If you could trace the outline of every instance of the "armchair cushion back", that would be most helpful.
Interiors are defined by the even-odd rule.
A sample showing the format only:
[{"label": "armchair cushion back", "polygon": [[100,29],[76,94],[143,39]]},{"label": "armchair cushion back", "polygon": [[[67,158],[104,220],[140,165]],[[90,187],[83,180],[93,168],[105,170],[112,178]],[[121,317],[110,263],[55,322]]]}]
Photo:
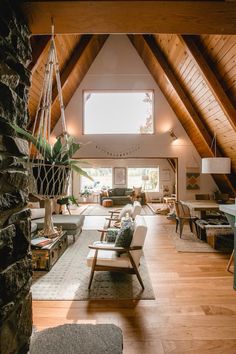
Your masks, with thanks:
[{"label": "armchair cushion back", "polygon": [[132,204],[126,204],[121,210],[118,216],[118,218],[119,220],[126,215],[127,212],[130,215],[128,216],[132,216],[133,211],[133,207]]},{"label": "armchair cushion back", "polygon": [[139,201],[134,201],[133,205],[132,216],[131,214],[133,221],[137,215],[140,215],[142,208],[142,207]]},{"label": "armchair cushion back", "polygon": [[[144,245],[145,240],[147,232],[147,226],[145,220],[143,216],[138,215],[135,220],[134,223],[134,231],[132,241],[130,245],[131,247],[134,246],[139,246],[143,247]],[[137,267],[139,266],[139,262],[142,255],[142,248],[141,250],[137,250],[131,251],[134,261]]]}]

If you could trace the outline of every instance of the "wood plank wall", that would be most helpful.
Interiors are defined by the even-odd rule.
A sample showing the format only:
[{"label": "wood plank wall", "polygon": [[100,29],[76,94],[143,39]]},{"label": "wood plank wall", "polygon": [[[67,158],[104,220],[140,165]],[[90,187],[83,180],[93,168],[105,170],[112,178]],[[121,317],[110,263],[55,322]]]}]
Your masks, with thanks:
[{"label": "wood plank wall", "polygon": [[[232,168],[235,173],[236,169],[236,133],[232,128],[226,116],[203,77],[195,61],[188,53],[183,43],[181,43],[177,35],[154,35],[158,44],[167,58],[178,79],[187,92],[190,98],[200,115],[203,119],[206,126],[213,136],[215,132],[217,136],[217,144],[224,155],[230,157],[232,161]],[[228,92],[231,99],[235,94],[236,86],[235,81],[236,65],[235,67],[236,49],[235,36],[201,36],[201,43],[204,47],[203,55],[207,54],[212,61],[211,65],[216,73],[217,71],[221,78],[221,83],[224,79],[228,86],[227,94]],[[201,142],[196,135],[193,139],[195,146],[199,146]],[[183,125],[188,127],[188,122]],[[194,131],[190,135],[194,136]]]}]

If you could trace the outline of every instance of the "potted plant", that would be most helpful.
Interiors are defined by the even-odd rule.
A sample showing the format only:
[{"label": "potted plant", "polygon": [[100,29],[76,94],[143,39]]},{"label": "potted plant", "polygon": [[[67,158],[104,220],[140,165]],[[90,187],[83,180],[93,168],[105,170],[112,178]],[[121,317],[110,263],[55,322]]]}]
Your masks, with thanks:
[{"label": "potted plant", "polygon": [[66,135],[64,138],[58,137],[53,145],[49,144],[47,140],[39,134],[38,138],[32,135],[32,134],[16,125],[12,125],[16,132],[34,145],[41,157],[37,158],[32,157],[29,162],[32,168],[32,173],[36,183],[36,194],[42,199],[44,199],[45,211],[45,216],[43,234],[49,237],[53,237],[58,234],[54,228],[52,220],[52,213],[51,198],[59,198],[64,195],[66,195],[69,178],[69,173],[71,169],[82,175],[92,180],[93,180],[89,175],[78,166],[79,161],[72,158],[75,153],[79,150],[80,144],[75,142],[73,137]]},{"label": "potted plant", "polygon": [[85,186],[83,190],[81,191],[80,195],[83,199],[84,202],[87,202],[87,200],[92,193],[93,192],[92,187]]},{"label": "potted plant", "polygon": [[37,184],[38,194],[47,195],[53,197],[65,194],[65,189],[67,185],[66,181],[69,174],[69,169],[73,170],[79,174],[93,180],[89,175],[78,166],[79,161],[72,158],[75,153],[79,150],[81,145],[75,142],[73,137],[68,136],[63,142],[61,137],[57,138],[55,143],[51,146],[41,135],[37,138],[27,131],[13,124],[14,129],[27,140],[32,143],[41,155],[41,159],[35,159],[32,163],[32,171]]}]

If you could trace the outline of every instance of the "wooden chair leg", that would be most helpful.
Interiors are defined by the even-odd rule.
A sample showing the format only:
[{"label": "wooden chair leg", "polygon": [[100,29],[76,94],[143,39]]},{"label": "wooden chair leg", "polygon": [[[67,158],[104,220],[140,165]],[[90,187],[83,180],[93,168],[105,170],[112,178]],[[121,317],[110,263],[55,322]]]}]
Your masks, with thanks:
[{"label": "wooden chair leg", "polygon": [[175,231],[177,234],[178,230],[179,220],[177,218],[176,221],[176,229]]},{"label": "wooden chair leg", "polygon": [[91,269],[90,278],[88,288],[90,290],[94,274],[95,270],[96,262],[97,262],[97,258],[98,250],[96,250],[95,253],[93,260],[92,266]]},{"label": "wooden chair leg", "polygon": [[190,231],[193,232],[193,229],[192,220],[189,220],[189,223]]},{"label": "wooden chair leg", "polygon": [[70,204],[66,204],[67,212],[68,210],[69,215],[71,215],[70,206]]},{"label": "wooden chair leg", "polygon": [[228,262],[226,269],[228,272],[230,269],[230,267],[233,261],[234,257],[234,249],[233,251]]},{"label": "wooden chair leg", "polygon": [[142,279],[138,270],[132,256],[130,252],[128,252],[128,255],[130,259],[130,261],[132,265],[136,275],[143,290],[145,289]]},{"label": "wooden chair leg", "polygon": [[184,222],[184,221],[180,219],[179,221],[180,231],[180,238],[181,238],[183,230]]}]

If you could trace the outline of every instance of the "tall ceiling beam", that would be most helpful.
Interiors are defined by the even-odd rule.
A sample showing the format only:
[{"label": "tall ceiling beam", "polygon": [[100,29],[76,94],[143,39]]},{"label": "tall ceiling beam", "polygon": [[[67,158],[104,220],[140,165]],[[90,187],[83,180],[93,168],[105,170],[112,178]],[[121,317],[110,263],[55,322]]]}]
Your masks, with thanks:
[{"label": "tall ceiling beam", "polygon": [[34,1],[24,1],[21,6],[24,14],[28,20],[28,23],[32,34],[49,34],[51,30],[51,18],[53,17],[56,33],[62,34],[83,33],[92,33],[96,34],[109,33],[171,33],[194,34],[236,34],[236,2],[226,1],[139,1],[132,0],[120,1]]},{"label": "tall ceiling beam", "polygon": [[[194,127],[194,131],[198,133],[201,138],[202,144],[205,146],[206,156],[200,156],[203,157],[214,157],[214,153],[211,147],[212,138],[198,113],[195,109],[190,99],[180,83],[177,79],[171,67],[167,61],[161,50],[157,44],[153,36],[143,35],[145,36],[129,35],[130,40],[145,63],[149,69],[152,75],[159,85],[159,76],[157,72],[155,72],[155,67],[150,59],[151,58],[155,58],[155,65],[157,65],[165,75],[183,104],[190,118],[190,122]],[[236,190],[234,180],[234,176],[218,175],[213,175],[213,177],[220,188],[223,180],[228,186],[227,190],[235,193]],[[181,123],[182,119],[180,114],[176,111],[175,107],[172,107],[177,116]],[[223,156],[217,148],[217,156]],[[163,94],[166,96],[164,90],[162,89]],[[166,97],[169,103],[171,104],[170,100]],[[195,146],[198,151],[199,151],[198,146]]]},{"label": "tall ceiling beam", "polygon": [[[88,71],[95,58],[101,49],[103,45],[108,37],[108,35],[83,35],[80,40],[78,44],[61,74],[61,80],[62,92],[65,108]],[[52,131],[59,119],[61,113],[58,98],[58,94],[56,86],[54,86],[52,93],[51,129]],[[67,84],[71,86],[67,90]]]},{"label": "tall ceiling beam", "polygon": [[208,149],[209,156],[215,156],[211,148],[212,136],[208,131],[206,126],[203,122],[201,117],[199,115],[185,91],[184,89],[178,80],[176,76],[161,50],[157,44],[155,39],[153,36],[145,35],[144,34],[143,38],[145,42],[149,49],[168,79],[180,99],[184,105],[191,118],[196,130],[198,130],[201,136],[203,141]]},{"label": "tall ceiling beam", "polygon": [[178,35],[181,41],[194,61],[197,65],[200,71],[212,92],[214,96],[224,112],[231,126],[236,132],[236,111],[232,103],[219,82],[214,72],[203,56],[201,52],[193,38],[190,36],[183,35],[185,36]]}]

